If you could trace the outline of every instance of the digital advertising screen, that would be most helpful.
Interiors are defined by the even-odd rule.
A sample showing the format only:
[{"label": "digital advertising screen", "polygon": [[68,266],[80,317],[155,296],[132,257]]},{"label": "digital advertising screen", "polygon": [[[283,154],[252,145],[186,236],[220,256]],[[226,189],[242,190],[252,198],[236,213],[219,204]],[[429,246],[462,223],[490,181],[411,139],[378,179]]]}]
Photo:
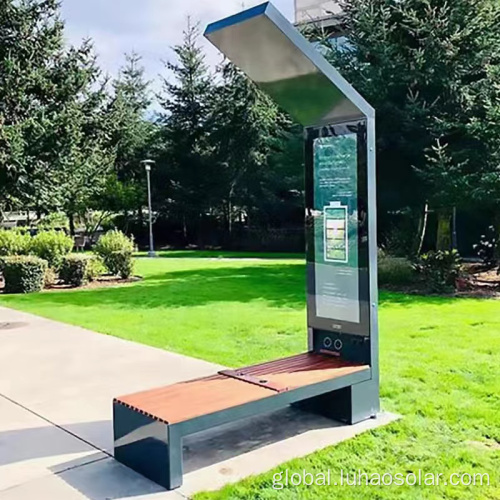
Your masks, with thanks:
[{"label": "digital advertising screen", "polygon": [[351,134],[335,137],[317,138],[314,143],[315,218],[315,248],[316,260],[315,279],[316,312],[319,317],[358,323],[360,319],[359,296],[358,252],[357,161],[357,134]]},{"label": "digital advertising screen", "polygon": [[364,180],[360,176],[360,134],[357,127],[332,129],[331,133],[310,137],[309,160],[309,195],[308,207],[309,213],[308,260],[310,277],[309,282],[309,312],[318,327],[325,329],[347,331],[354,333],[367,333],[367,326],[363,324],[364,320],[363,313],[367,306],[368,281],[367,259],[363,258],[368,249],[367,232],[366,193],[359,193]]}]

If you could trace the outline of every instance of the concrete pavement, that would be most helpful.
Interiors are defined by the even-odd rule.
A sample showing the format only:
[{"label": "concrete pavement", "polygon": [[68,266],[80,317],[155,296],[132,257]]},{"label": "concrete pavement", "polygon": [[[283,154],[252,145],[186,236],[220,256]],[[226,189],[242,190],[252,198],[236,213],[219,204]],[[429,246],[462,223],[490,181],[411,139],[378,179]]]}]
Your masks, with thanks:
[{"label": "concrete pavement", "polygon": [[287,460],[307,454],[393,420],[393,415],[383,415],[378,419],[350,427],[334,423],[321,417],[290,409],[281,411],[272,417],[264,416],[242,421],[189,437],[184,443],[185,485],[175,492],[166,492],[153,483],[118,463],[112,457],[112,399],[116,396],[211,374],[218,370],[220,366],[0,307],[0,500],[64,500],[137,498],[155,500],[186,498],[198,491],[217,489],[228,483],[268,470]]}]

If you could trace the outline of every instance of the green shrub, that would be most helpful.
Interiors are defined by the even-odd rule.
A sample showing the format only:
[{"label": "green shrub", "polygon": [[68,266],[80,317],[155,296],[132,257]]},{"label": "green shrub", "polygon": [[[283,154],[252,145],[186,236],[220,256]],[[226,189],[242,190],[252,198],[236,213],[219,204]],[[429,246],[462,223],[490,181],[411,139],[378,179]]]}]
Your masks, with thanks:
[{"label": "green shrub", "polygon": [[392,225],[389,229],[381,238],[381,244],[387,253],[395,257],[406,257],[413,254],[415,251],[419,222],[419,218],[408,212],[406,213],[402,213],[397,223]]},{"label": "green shrub", "polygon": [[106,273],[106,268],[100,256],[94,254],[89,260],[87,268],[87,277],[89,282],[95,281],[98,277]]},{"label": "green shrub", "polygon": [[401,286],[410,285],[415,281],[416,275],[415,270],[411,262],[407,258],[394,257],[383,255],[385,256],[379,257],[378,268],[379,285],[388,285]]},{"label": "green shrub", "polygon": [[90,257],[86,255],[70,255],[63,258],[62,264],[60,269],[59,276],[66,284],[74,286],[81,286],[87,283],[88,279],[87,271]]},{"label": "green shrub", "polygon": [[74,286],[81,286],[95,280],[100,275],[104,273],[105,269],[99,257],[91,255],[70,255],[65,257],[64,257],[59,274],[60,278],[67,284]]},{"label": "green shrub", "polygon": [[28,253],[31,237],[27,232],[14,229],[8,230],[4,229],[0,229],[0,256],[24,255]]},{"label": "green shrub", "polygon": [[119,276],[124,279],[128,278],[133,274],[134,268],[134,262],[132,254],[126,251],[122,252],[113,252],[112,257],[111,255],[112,268],[111,272]]},{"label": "green shrub", "polygon": [[421,256],[414,266],[415,270],[419,273],[425,282],[433,292],[442,293],[452,291],[456,289],[456,283],[461,271],[461,259],[459,253],[455,250],[451,251],[444,251],[430,252]]},{"label": "green shrub", "polygon": [[94,251],[103,259],[104,264],[111,274],[118,275],[123,278],[128,278],[133,273],[134,261],[133,263],[134,242],[123,233],[116,230],[112,230],[102,236],[94,247]]},{"label": "green shrub", "polygon": [[64,233],[59,231],[44,231],[39,233],[31,239],[30,252],[31,253],[47,261],[50,267],[52,267],[57,270],[60,268],[64,257],[70,253],[73,248],[74,243],[72,238]]},{"label": "green shrub", "polygon": [[42,290],[44,285],[45,274],[47,269],[47,261],[33,256],[10,256],[2,258],[1,268],[5,282],[5,293],[27,293],[38,292]]},{"label": "green shrub", "polygon": [[58,275],[56,271],[52,268],[51,267],[47,267],[45,274],[44,281],[44,288],[49,288],[53,286],[57,283],[58,279]]},{"label": "green shrub", "polygon": [[482,235],[478,244],[473,245],[473,247],[483,264],[487,269],[491,269],[495,267],[498,262],[497,249],[498,244],[497,239],[497,234],[494,226],[489,226],[486,232]]}]

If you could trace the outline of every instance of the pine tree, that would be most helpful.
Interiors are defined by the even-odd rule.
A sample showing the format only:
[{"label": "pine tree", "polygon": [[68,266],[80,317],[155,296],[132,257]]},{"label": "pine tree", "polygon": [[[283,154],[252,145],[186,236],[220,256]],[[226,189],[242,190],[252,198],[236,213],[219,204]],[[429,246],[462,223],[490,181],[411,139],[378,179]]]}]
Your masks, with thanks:
[{"label": "pine tree", "polygon": [[[275,195],[270,193],[273,175],[269,170],[269,158],[272,152],[278,152],[285,137],[285,132],[291,125],[290,121],[262,91],[232,64],[226,63],[219,67],[221,83],[214,92],[213,106],[209,128],[211,133],[210,137],[214,161],[222,175],[220,198],[223,204],[223,213],[227,229],[231,234],[233,221],[244,217],[252,220],[258,212],[258,219],[266,219],[260,215],[273,203],[277,201]],[[302,168],[300,160],[297,165]]]},{"label": "pine tree", "polygon": [[[427,200],[431,201],[440,218],[449,218],[451,205],[467,208],[480,202],[485,206],[492,201],[480,195],[485,179],[498,185],[498,154],[500,143],[500,126],[499,115],[500,89],[497,84],[500,56],[499,3],[493,0],[457,0],[450,2],[435,0],[346,0],[344,5],[347,42],[339,51],[326,44],[326,51],[332,62],[377,110],[380,217],[383,223],[385,214],[408,207],[418,208]],[[447,160],[435,156],[440,148],[445,148]],[[462,189],[455,189],[458,182]]]},{"label": "pine tree", "polygon": [[142,215],[142,207],[147,199],[144,169],[140,162],[150,156],[155,136],[155,125],[147,116],[151,103],[150,82],[145,79],[145,70],[141,63],[142,58],[137,53],[125,54],[125,65],[121,68],[118,76],[113,82],[114,95],[109,109],[111,128],[111,141],[116,153],[113,172],[107,181],[105,193],[96,202],[101,209],[113,212],[123,212],[128,216],[128,211],[135,210]]},{"label": "pine tree", "polygon": [[66,48],[64,42],[64,27],[59,18],[59,3],[55,0],[6,0],[0,4],[0,179],[0,205],[9,205],[24,209],[34,209],[39,213],[63,209],[72,221],[75,214],[85,209],[90,199],[103,189],[103,181],[112,164],[113,150],[109,141],[109,122],[106,107],[107,96],[96,61],[91,43],[87,41],[77,48]]},{"label": "pine tree", "polygon": [[141,58],[137,53],[126,54],[126,64],[121,68],[118,78],[113,82],[114,92],[114,97],[111,109],[114,128],[113,141],[116,146],[116,152],[115,169],[120,180],[126,181],[144,179],[144,173],[139,161],[145,159],[151,146],[152,134],[154,130],[152,122],[147,119],[147,113],[151,104],[150,83],[145,77],[145,70],[141,63]]},{"label": "pine tree", "polygon": [[163,111],[160,117],[161,131],[161,145],[158,154],[158,167],[160,171],[155,180],[165,186],[164,198],[170,200],[169,212],[180,221],[184,229],[185,238],[199,234],[204,216],[211,211],[213,199],[212,195],[213,187],[216,182],[216,172],[212,167],[208,147],[207,121],[210,110],[210,98],[213,88],[203,52],[198,44],[199,27],[189,20],[184,35],[183,43],[173,48],[178,61],[166,63],[166,67],[173,79],[164,78],[162,91],[158,98]]},{"label": "pine tree", "polygon": [[[35,183],[43,178],[43,173],[30,179],[27,170],[33,167],[33,162],[26,139],[26,134],[38,128],[38,133],[42,133],[43,123],[43,106],[49,102],[53,83],[51,63],[55,54],[61,53],[63,40],[63,26],[58,17],[58,4],[56,0],[49,0],[42,2],[34,0],[5,0],[0,3],[0,208],[18,206],[24,190],[30,187],[31,182]],[[40,163],[36,166],[45,171],[47,166]]]},{"label": "pine tree", "polygon": [[[35,202],[38,210],[48,212],[53,210],[64,211],[70,220],[70,231],[74,233],[74,217],[88,210],[93,199],[104,191],[106,179],[113,165],[114,149],[110,141],[111,123],[108,111],[108,95],[106,91],[106,81],[100,80],[101,73],[96,61],[91,41],[85,41],[80,48],[71,48],[67,51],[54,55],[54,64],[52,74],[52,89],[47,104],[40,108],[41,116],[37,116],[34,125],[26,136],[33,167],[27,171],[29,179],[39,179],[40,191],[32,192],[28,189],[23,192],[24,204],[29,206]],[[46,193],[45,199],[39,193]],[[30,182],[31,187],[38,185]]]}]

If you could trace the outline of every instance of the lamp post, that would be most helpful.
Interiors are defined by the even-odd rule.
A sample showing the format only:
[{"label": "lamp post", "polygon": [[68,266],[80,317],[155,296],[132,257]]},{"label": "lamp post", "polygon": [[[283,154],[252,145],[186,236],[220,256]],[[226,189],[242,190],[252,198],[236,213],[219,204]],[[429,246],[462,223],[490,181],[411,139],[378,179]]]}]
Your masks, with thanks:
[{"label": "lamp post", "polygon": [[152,211],[151,188],[151,184],[150,175],[152,166],[155,164],[155,161],[148,159],[141,161],[145,168],[147,177],[148,199],[149,224],[149,245],[150,249],[148,253],[149,258],[153,258],[157,256],[154,250],[153,229]]}]

